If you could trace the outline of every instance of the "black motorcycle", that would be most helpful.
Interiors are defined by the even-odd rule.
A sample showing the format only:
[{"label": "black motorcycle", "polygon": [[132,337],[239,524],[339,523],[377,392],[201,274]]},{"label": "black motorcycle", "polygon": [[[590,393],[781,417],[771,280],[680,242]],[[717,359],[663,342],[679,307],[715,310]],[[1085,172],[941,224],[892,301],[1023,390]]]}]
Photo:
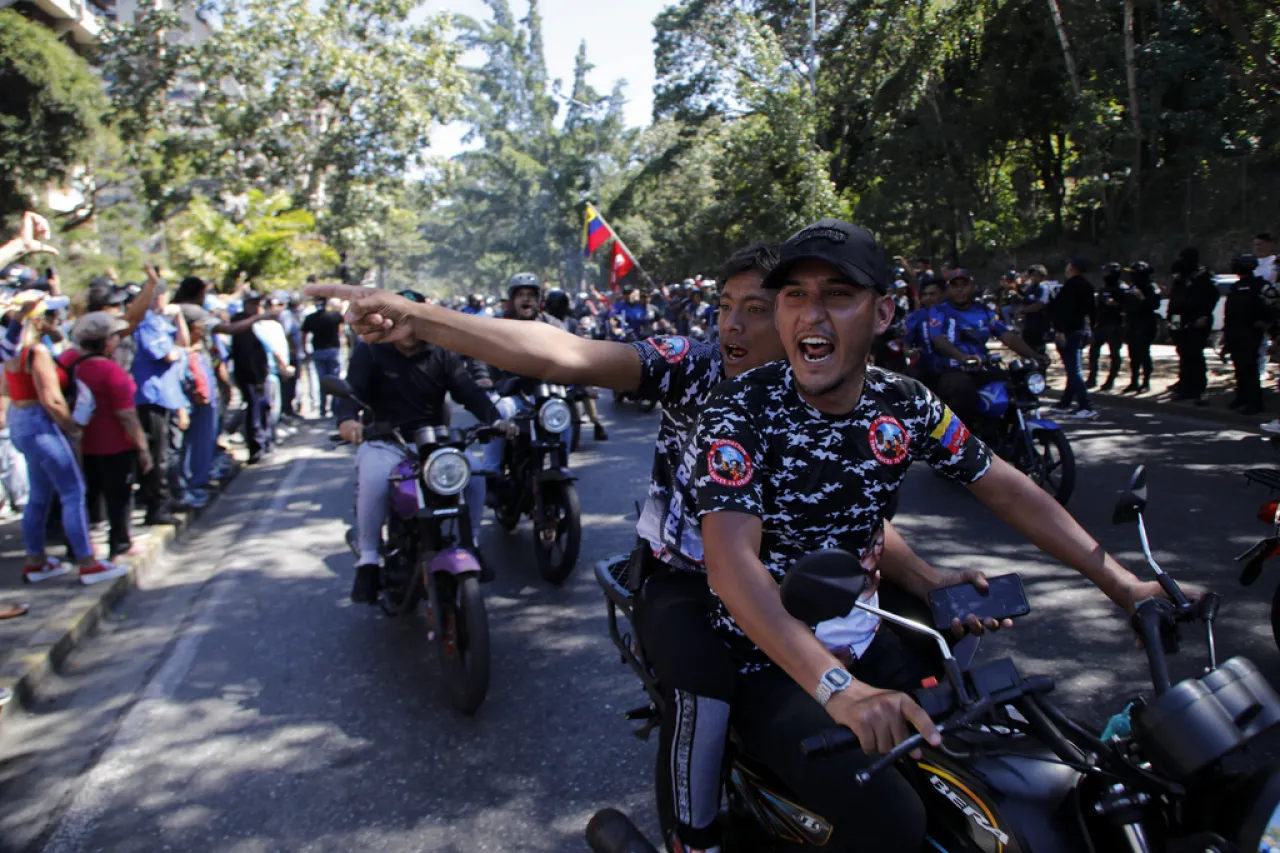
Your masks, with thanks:
[{"label": "black motorcycle", "polygon": [[[387,523],[381,546],[382,564],[379,574],[379,606],[388,617],[412,616],[423,597],[427,602],[428,639],[436,644],[450,702],[463,714],[472,715],[485,700],[490,678],[490,642],[486,610],[480,587],[482,569],[472,549],[473,538],[469,513],[463,494],[472,474],[465,450],[473,442],[499,434],[491,427],[481,426],[465,431],[424,425],[407,438],[399,430],[375,421],[366,428],[366,440],[384,440],[400,448],[406,457],[392,472],[388,503]],[[353,399],[372,418],[377,416],[370,407],[355,398],[348,383],[335,377],[325,377],[320,384],[326,394]],[[360,557],[354,526],[347,531],[346,540],[354,555]],[[335,436],[335,446],[347,443]]]},{"label": "black motorcycle", "polygon": [[573,484],[576,479],[568,467],[568,452],[561,435],[571,428],[573,416],[564,387],[522,377],[504,381],[500,392],[503,396],[520,398],[524,405],[514,418],[520,427],[520,435],[506,443],[501,471],[487,474],[489,495],[498,523],[509,532],[514,530],[524,515],[531,517],[534,528],[534,554],[539,574],[548,582],[562,584],[576,565],[581,543],[581,518],[578,494]]},{"label": "black motorcycle", "polygon": [[[859,601],[867,579],[855,556],[842,551],[815,552],[798,561],[782,583],[781,596],[789,613],[811,624],[845,615],[854,607],[870,611],[895,627],[931,637],[941,655],[940,683],[916,691],[916,699],[937,723],[944,742],[935,750],[914,735],[857,775],[859,785],[892,764],[910,782],[927,808],[927,849],[953,853],[1149,853],[1272,852],[1280,842],[1280,771],[1257,755],[1257,738],[1280,722],[1280,698],[1250,661],[1237,657],[1219,665],[1214,640],[1217,596],[1189,602],[1173,579],[1152,560],[1142,517],[1147,498],[1141,466],[1115,510],[1115,523],[1137,522],[1145,554],[1169,600],[1152,598],[1138,604],[1132,624],[1144,641],[1152,683],[1151,694],[1136,699],[1099,733],[1069,718],[1048,699],[1055,682],[1046,676],[1023,677],[1008,658],[974,665],[979,638],[967,637],[952,650],[940,632]],[[731,738],[725,781],[728,807],[722,814],[727,851],[818,849],[827,844],[833,828],[822,816],[802,808],[776,779]],[[633,637],[618,630],[617,611],[630,615],[630,596],[606,564],[597,573],[608,595],[610,628],[620,652],[645,683],[651,705],[628,716],[653,721],[663,713],[660,691]],[[597,853],[656,850],[621,812],[609,808],[597,813],[586,829],[588,842]],[[1208,674],[1172,684],[1165,654],[1177,652],[1181,627],[1201,624],[1208,641]],[[814,756],[859,748],[848,728],[835,727],[802,743],[803,753]],[[670,832],[672,811],[659,789],[659,814],[664,833]],[[922,748],[922,759],[907,755]]]},{"label": "black motorcycle", "polygon": [[[1261,539],[1249,549],[1235,559],[1244,565],[1239,578],[1240,585],[1247,587],[1252,585],[1258,580],[1267,561],[1280,554],[1280,502],[1270,500],[1263,503],[1258,511],[1257,518],[1271,527],[1270,535]],[[1280,468],[1258,468],[1245,471],[1246,482],[1264,485],[1273,493],[1280,489]],[[1273,640],[1280,649],[1280,583],[1273,592],[1270,613],[1270,620]],[[1280,448],[1280,438],[1273,437],[1268,440],[1273,446]]]}]

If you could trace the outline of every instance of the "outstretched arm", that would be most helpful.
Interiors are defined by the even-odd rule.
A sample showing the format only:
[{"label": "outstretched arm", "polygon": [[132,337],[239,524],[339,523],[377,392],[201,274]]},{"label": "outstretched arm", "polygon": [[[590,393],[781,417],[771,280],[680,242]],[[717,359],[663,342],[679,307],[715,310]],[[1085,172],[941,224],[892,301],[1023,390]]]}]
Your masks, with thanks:
[{"label": "outstretched arm", "polygon": [[371,288],[319,284],[306,286],[307,295],[350,300],[346,319],[366,341],[375,342],[417,338],[508,371],[563,384],[597,385],[617,390],[637,390],[642,379],[640,355],[630,345],[585,339],[548,324],[469,315],[428,304],[414,303],[399,296]]}]

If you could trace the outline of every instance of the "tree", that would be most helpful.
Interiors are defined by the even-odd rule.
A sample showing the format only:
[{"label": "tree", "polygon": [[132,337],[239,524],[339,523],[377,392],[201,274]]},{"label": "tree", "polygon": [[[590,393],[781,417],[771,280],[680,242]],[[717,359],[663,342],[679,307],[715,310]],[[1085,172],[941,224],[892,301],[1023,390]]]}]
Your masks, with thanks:
[{"label": "tree", "polygon": [[32,193],[46,183],[65,181],[76,169],[85,166],[104,147],[110,144],[110,138],[100,119],[107,106],[100,84],[85,61],[58,40],[48,28],[31,22],[10,8],[0,10],[0,216],[8,216],[32,206]]},{"label": "tree", "polygon": [[204,196],[195,196],[186,210],[170,226],[176,238],[177,267],[185,273],[193,273],[231,285],[242,270],[260,287],[297,287],[306,271],[334,268],[339,256],[314,233],[315,219],[311,213],[293,207],[290,198],[283,191],[269,196],[252,189],[243,200],[243,209],[235,215],[216,209]]}]

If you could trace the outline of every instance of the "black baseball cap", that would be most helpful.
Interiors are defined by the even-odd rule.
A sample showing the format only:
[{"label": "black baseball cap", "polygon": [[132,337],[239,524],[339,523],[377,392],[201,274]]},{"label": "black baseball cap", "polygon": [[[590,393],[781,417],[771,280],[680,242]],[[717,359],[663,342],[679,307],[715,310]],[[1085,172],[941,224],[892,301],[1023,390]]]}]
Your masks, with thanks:
[{"label": "black baseball cap", "polygon": [[109,284],[104,285],[95,284],[89,288],[87,299],[87,307],[90,312],[99,311],[106,307],[122,305],[130,298],[123,288],[117,288]]},{"label": "black baseball cap", "polygon": [[788,271],[795,263],[805,260],[818,260],[828,263],[856,284],[874,288],[879,294],[886,294],[891,280],[891,272],[882,249],[873,235],[865,229],[834,218],[824,218],[795,234],[781,246],[778,264],[766,277],[763,283],[764,288],[781,288],[786,280]]}]

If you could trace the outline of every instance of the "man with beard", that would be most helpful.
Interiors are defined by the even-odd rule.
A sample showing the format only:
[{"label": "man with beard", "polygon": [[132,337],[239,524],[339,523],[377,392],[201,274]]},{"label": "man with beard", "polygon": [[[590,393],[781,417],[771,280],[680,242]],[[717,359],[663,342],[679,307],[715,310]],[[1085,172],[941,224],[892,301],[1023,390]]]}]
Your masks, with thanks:
[{"label": "man with beard", "polygon": [[[708,620],[709,597],[692,485],[694,429],[704,401],[720,382],[784,356],[773,319],[773,293],[762,288],[762,280],[777,260],[776,246],[761,243],[746,247],[729,257],[716,279],[723,283],[719,298],[719,344],[713,345],[675,336],[625,343],[581,339],[549,326],[467,316],[429,306],[412,305],[383,293],[329,285],[308,288],[308,293],[352,300],[347,317],[366,340],[400,340],[413,336],[500,367],[516,368],[552,383],[597,385],[661,400],[662,414],[648,496],[637,527],[638,544],[629,573],[633,589],[643,584],[636,601],[637,630],[650,663],[669,693],[658,753],[659,777],[673,806],[677,839],[686,851],[717,851],[720,841],[715,818],[719,808],[720,776],[730,705],[737,687],[737,666]],[[894,529],[886,524],[886,545],[882,565],[899,565],[924,588],[967,582],[986,585],[979,572],[940,574],[914,554]],[[994,621],[984,627],[972,619],[967,630],[996,629]]]},{"label": "man with beard", "polygon": [[[1138,602],[1159,594],[1158,583],[1142,583],[1110,557],[1048,494],[982,444],[946,406],[920,383],[867,364],[871,343],[891,322],[894,308],[883,251],[869,231],[826,218],[788,239],[763,286],[776,290],[775,321],[787,357],[719,384],[702,409],[697,433],[695,482],[709,582],[715,594],[714,623],[741,668],[732,708],[735,732],[751,755],[765,763],[800,799],[834,825],[830,849],[863,853],[900,853],[922,849],[926,821],[922,802],[896,769],[887,769],[860,786],[855,778],[873,756],[848,752],[811,760],[800,749],[800,741],[838,724],[852,729],[866,753],[887,753],[915,728],[935,747],[942,740],[931,719],[905,692],[929,672],[889,630],[878,631],[878,618],[859,610],[816,626],[798,621],[783,608],[778,585],[799,557],[817,549],[842,548],[923,599],[937,581],[877,550],[886,508],[915,458],[959,482],[1037,546],[1081,572],[1129,613]],[[727,458],[740,462],[735,477],[716,472]]]}]

